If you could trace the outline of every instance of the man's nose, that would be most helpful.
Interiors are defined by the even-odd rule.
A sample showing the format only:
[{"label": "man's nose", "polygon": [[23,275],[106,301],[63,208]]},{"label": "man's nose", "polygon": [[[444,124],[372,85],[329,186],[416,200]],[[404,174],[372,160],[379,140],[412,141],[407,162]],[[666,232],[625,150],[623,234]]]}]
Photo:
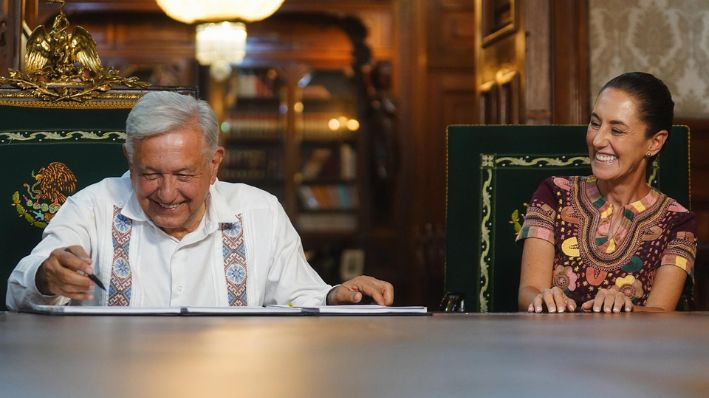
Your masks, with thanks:
[{"label": "man's nose", "polygon": [[175,200],[177,195],[176,184],[176,180],[175,176],[169,175],[163,175],[160,180],[160,184],[158,188],[158,198],[164,203],[170,203]]}]

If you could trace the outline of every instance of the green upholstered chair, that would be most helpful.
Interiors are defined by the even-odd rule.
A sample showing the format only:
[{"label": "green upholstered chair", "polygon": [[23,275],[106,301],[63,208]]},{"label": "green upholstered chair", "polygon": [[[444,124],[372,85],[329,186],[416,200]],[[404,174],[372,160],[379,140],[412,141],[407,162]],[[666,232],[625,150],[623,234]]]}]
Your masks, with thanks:
[{"label": "green upholstered chair", "polygon": [[[452,125],[447,128],[447,166],[446,219],[447,253],[445,275],[445,296],[442,305],[448,311],[462,310],[476,312],[516,312],[522,245],[515,244],[515,236],[520,227],[526,204],[541,181],[551,175],[587,175],[591,174],[585,139],[586,125],[529,126],[515,125],[492,126]],[[685,126],[674,126],[664,150],[651,168],[649,175],[651,184],[689,208],[689,129]],[[689,301],[692,294],[685,294],[682,300]],[[691,277],[688,286],[691,293]]]},{"label": "green upholstered chair", "polygon": [[3,173],[0,189],[0,249],[3,259],[0,268],[0,309],[5,309],[5,298],[8,276],[20,259],[29,253],[41,238],[43,228],[68,196],[80,189],[109,176],[120,176],[128,168],[121,147],[125,137],[125,120],[130,109],[143,92],[129,91],[110,96],[114,99],[94,100],[85,103],[71,102],[55,103],[28,99],[22,92],[14,90],[0,90],[0,167]]}]

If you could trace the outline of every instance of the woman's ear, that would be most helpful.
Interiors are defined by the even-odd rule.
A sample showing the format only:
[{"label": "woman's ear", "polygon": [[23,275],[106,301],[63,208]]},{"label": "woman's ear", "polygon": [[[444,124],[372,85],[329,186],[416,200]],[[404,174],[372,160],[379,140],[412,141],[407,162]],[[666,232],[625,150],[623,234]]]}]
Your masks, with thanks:
[{"label": "woman's ear", "polygon": [[669,135],[668,130],[659,130],[651,139],[650,145],[648,151],[653,156],[657,155],[663,147]]}]

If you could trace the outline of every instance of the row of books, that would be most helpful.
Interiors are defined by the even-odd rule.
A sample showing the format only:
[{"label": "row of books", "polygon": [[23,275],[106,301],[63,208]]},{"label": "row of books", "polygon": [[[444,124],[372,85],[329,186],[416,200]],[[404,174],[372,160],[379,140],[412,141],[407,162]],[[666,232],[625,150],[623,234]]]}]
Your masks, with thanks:
[{"label": "row of books", "polygon": [[357,227],[357,218],[355,214],[337,213],[308,213],[299,215],[297,224],[299,228],[300,232],[323,233],[350,233],[356,231]]},{"label": "row of books", "polygon": [[337,150],[330,147],[320,147],[312,149],[303,153],[303,165],[301,171],[304,180],[312,180],[320,178],[332,179],[336,178],[343,179],[352,179],[356,178],[356,157],[355,152],[350,144],[341,144]]},{"label": "row of books", "polygon": [[235,150],[225,152],[222,169],[231,173],[231,175],[241,178],[282,178],[283,158],[281,153],[277,148],[263,149],[252,149],[242,148]]},{"label": "row of books", "polygon": [[278,138],[285,132],[285,120],[277,114],[269,112],[239,112],[231,116],[222,126],[222,131],[231,136],[241,138]]},{"label": "row of books", "polygon": [[342,210],[357,209],[359,206],[359,200],[357,188],[353,185],[339,184],[334,185],[303,185],[298,188],[299,195],[302,207],[307,210]]}]

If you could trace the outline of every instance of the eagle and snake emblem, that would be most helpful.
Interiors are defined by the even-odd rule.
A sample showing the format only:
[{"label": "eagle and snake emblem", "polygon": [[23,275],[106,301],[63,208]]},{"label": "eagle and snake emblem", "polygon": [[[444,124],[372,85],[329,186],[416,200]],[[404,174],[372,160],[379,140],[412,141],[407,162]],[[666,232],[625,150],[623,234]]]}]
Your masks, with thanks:
[{"label": "eagle and snake emblem", "polygon": [[36,173],[32,171],[31,175],[34,181],[31,185],[27,183],[23,184],[24,192],[17,191],[12,194],[12,204],[15,208],[19,217],[22,217],[32,225],[39,228],[44,228],[66,200],[68,196],[77,191],[77,180],[75,174],[64,164],[60,162],[52,162],[41,168]]}]

